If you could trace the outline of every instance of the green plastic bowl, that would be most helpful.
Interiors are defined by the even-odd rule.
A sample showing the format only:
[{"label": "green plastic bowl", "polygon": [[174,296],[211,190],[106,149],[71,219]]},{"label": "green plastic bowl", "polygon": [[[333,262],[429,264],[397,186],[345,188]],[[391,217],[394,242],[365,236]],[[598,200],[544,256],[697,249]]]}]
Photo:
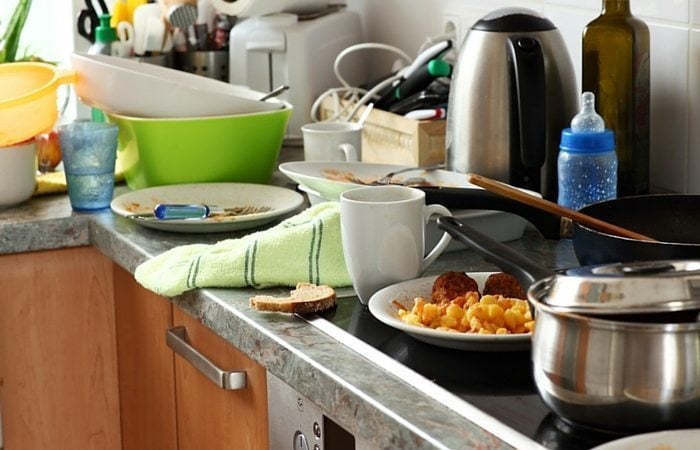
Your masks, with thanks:
[{"label": "green plastic bowl", "polygon": [[189,118],[142,118],[106,113],[107,120],[119,125],[119,141],[117,157],[117,171],[121,170],[124,174],[128,187],[135,190],[153,186],[189,183],[222,182],[269,183],[276,166],[288,122],[292,113],[292,106],[284,102],[284,107],[277,110],[256,113],[225,116]]}]

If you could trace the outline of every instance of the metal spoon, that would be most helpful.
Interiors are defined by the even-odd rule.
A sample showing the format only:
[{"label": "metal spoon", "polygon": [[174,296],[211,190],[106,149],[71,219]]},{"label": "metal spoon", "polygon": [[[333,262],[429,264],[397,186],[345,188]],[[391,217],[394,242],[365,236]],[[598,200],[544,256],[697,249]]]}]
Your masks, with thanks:
[{"label": "metal spoon", "polygon": [[289,89],[289,85],[281,85],[268,93],[262,96],[259,100],[260,101],[265,101],[271,98],[273,98],[284,92]]}]

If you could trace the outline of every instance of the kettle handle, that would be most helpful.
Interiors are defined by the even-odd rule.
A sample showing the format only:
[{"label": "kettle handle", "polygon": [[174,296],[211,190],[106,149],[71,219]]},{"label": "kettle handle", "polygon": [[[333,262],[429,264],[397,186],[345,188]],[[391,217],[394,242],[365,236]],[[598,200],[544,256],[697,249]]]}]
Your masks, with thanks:
[{"label": "kettle handle", "polygon": [[511,127],[517,124],[519,134],[512,137],[517,137],[520,144],[520,159],[525,168],[539,168],[544,164],[546,157],[546,94],[544,56],[539,40],[531,37],[521,36],[508,37],[508,48],[512,70],[511,87],[511,94],[513,102],[518,107],[513,110],[517,117],[511,117]]}]

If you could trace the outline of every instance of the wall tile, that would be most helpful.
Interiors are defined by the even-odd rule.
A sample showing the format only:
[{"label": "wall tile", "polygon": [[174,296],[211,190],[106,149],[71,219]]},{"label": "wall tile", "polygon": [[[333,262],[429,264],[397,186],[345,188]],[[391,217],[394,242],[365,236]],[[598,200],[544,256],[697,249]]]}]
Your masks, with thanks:
[{"label": "wall tile", "polygon": [[689,138],[688,161],[687,168],[688,172],[687,177],[687,191],[691,193],[700,193],[700,125],[700,86],[700,31],[692,31],[690,34],[689,69],[689,87],[688,91],[689,109]]},{"label": "wall tile", "polygon": [[666,190],[683,192],[687,189],[688,139],[688,38],[689,34],[688,29],[650,23],[651,43],[651,178],[652,184]]}]

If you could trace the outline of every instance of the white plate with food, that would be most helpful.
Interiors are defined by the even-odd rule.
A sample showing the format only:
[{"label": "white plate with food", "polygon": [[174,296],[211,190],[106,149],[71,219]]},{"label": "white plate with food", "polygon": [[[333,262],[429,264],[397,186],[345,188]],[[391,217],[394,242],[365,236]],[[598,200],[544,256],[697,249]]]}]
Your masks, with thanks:
[{"label": "white plate with food", "polygon": [[[299,208],[304,202],[303,196],[295,191],[277,186],[243,183],[200,183],[196,184],[181,184],[153,187],[129,192],[115,198],[111,203],[111,209],[118,215],[129,218],[143,226],[164,231],[195,233],[206,233],[242,230],[257,227],[273,221]],[[219,214],[213,214],[206,218],[162,220],[151,216],[157,204],[204,204],[230,211]]]},{"label": "white plate with food", "polygon": [[596,447],[592,450],[693,450],[699,448],[700,444],[700,428],[692,429],[672,430],[640,434],[614,440]]},{"label": "white plate with food", "polygon": [[[299,189],[306,193],[311,204],[327,201],[338,201],[343,191],[361,186],[349,180],[357,178],[366,182],[374,181],[391,172],[411,167],[402,165],[363,163],[364,162],[336,162],[303,161],[283,163],[279,166],[279,170],[291,179],[299,184]],[[466,209],[462,210],[452,210],[453,215],[479,231],[500,242],[521,238],[527,225],[527,220],[515,214],[492,210],[483,210]],[[400,183],[410,179],[423,178],[428,185],[448,187],[481,188],[468,182],[465,174],[439,169],[432,170],[415,169],[396,175],[393,180]],[[426,247],[431,249],[443,234],[432,219],[426,230]],[[453,242],[447,250],[460,250],[464,248]],[[533,195],[540,195],[531,191],[526,191]]]},{"label": "white plate with food", "polygon": [[[308,188],[325,200],[339,201],[340,194],[346,190],[362,185],[352,180],[358,179],[366,183],[376,181],[389,173],[405,169],[410,169],[410,166],[400,165],[357,162],[315,161],[300,161],[280,164],[279,170],[294,181]],[[411,179],[418,181],[425,180],[425,184],[439,186],[480,188],[468,182],[465,174],[440,169],[426,170],[416,168],[396,175],[392,178],[392,182],[401,183]]]},{"label": "white plate with food", "polygon": [[[399,308],[397,302],[410,310],[414,303],[414,298],[421,297],[430,300],[434,283],[438,276],[431,276],[398,283],[387,287],[377,292],[370,298],[368,305],[370,312],[379,320],[386,324],[402,331],[419,340],[437,346],[461,350],[494,352],[515,351],[530,349],[532,333],[495,334],[480,334],[472,332],[445,331],[416,325],[405,322],[399,317]],[[481,293],[486,279],[495,272],[477,272],[468,274],[477,284]]]}]

